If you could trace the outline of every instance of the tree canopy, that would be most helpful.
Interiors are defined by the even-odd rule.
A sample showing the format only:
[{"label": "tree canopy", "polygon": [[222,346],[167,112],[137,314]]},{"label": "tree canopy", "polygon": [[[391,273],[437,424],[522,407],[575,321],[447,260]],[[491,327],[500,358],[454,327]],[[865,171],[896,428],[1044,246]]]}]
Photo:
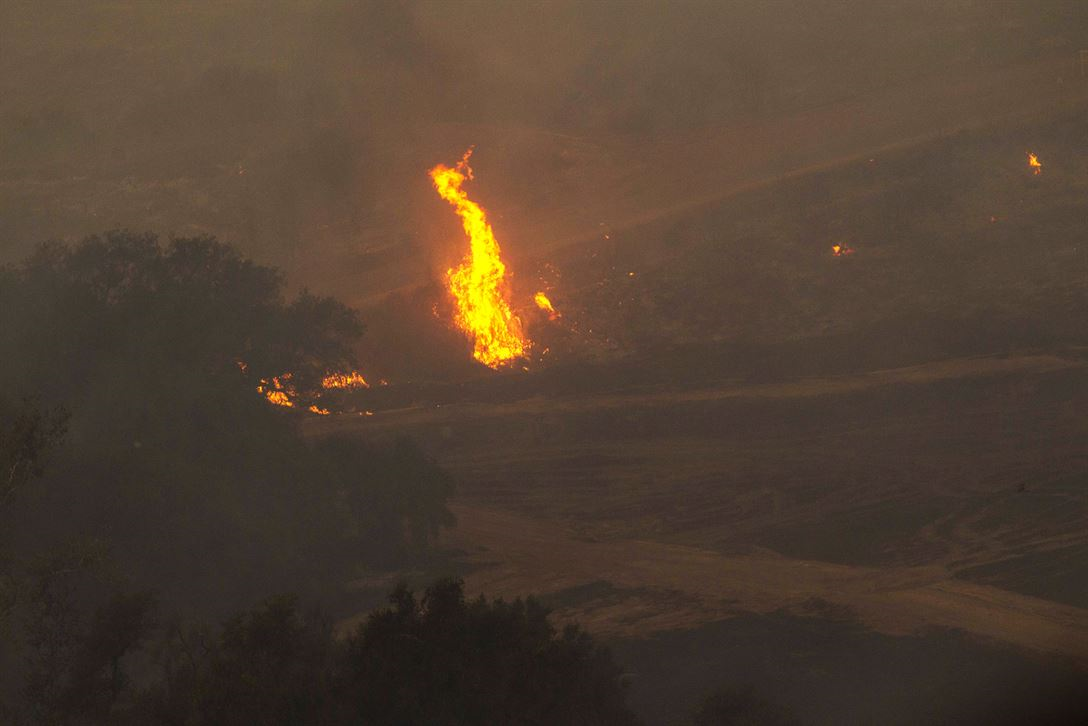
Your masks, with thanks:
[{"label": "tree canopy", "polygon": [[446,580],[435,583],[419,598],[402,585],[391,594],[391,606],[374,612],[354,631],[338,637],[328,618],[302,610],[295,596],[275,596],[256,608],[231,616],[217,629],[186,627],[160,620],[153,599],[141,594],[114,596],[81,622],[50,620],[64,628],[38,631],[34,664],[21,708],[7,713],[12,722],[59,723],[169,724],[196,726],[409,724],[448,725],[626,726],[638,723],[625,704],[620,671],[606,650],[573,625],[558,632],[548,621],[548,611],[533,600],[466,600],[460,581]]},{"label": "tree canopy", "polygon": [[[303,611],[297,603],[327,601],[359,567],[405,563],[454,521],[445,504],[454,487],[451,478],[407,439],[385,444],[333,437],[311,442],[299,434],[297,412],[270,405],[256,389],[258,381],[290,371],[300,387],[316,386],[325,373],[353,367],[352,342],[363,332],[354,312],[337,301],[304,293],[287,300],[280,273],[247,260],[208,236],[160,243],[153,235],[118,232],[69,245],[46,244],[19,267],[0,270],[0,522],[6,646],[0,653],[0,720],[13,723],[218,724],[630,724],[617,668],[605,650],[575,626],[556,630],[537,601],[467,600],[460,581],[440,581],[418,597],[402,586],[353,633],[338,637],[327,618]],[[253,611],[240,609],[274,592],[300,593],[272,598]],[[181,625],[225,618],[221,628]]]},{"label": "tree canopy", "polygon": [[[40,485],[19,494],[0,513],[13,553],[45,552],[75,540],[102,541],[119,570],[137,587],[153,589],[170,602],[214,614],[226,612],[280,589],[318,590],[359,565],[389,563],[427,544],[452,518],[444,504],[453,487],[450,478],[408,441],[389,447],[354,441],[309,442],[298,433],[297,418],[270,405],[256,389],[261,380],[289,372],[300,390],[318,389],[322,375],[355,367],[353,347],[364,329],[355,312],[336,300],[304,291],[289,299],[281,273],[244,258],[231,247],[207,236],[160,241],[152,234],[112,232],[73,244],[43,244],[19,266],[0,270],[0,398],[13,401],[30,394],[39,398],[43,411],[60,405],[70,412],[66,435]],[[35,445],[25,432],[22,446]]]}]

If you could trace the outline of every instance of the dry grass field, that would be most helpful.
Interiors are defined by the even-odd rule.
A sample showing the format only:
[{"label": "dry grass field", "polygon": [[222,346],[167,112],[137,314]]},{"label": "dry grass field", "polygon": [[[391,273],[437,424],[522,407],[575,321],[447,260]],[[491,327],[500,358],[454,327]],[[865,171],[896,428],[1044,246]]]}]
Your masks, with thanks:
[{"label": "dry grass field", "polygon": [[[604,580],[614,587],[600,602],[592,598],[567,612],[598,631],[628,636],[713,621],[736,613],[840,607],[883,633],[917,632],[925,626],[954,627],[1031,649],[1083,656],[1088,650],[1084,584],[1075,576],[1088,551],[1084,444],[1088,431],[1080,414],[1087,373],[1083,359],[1040,356],[959,360],[836,378],[702,390],[673,395],[650,393],[492,404],[459,404],[313,421],[313,433],[412,434],[459,476],[459,523],[449,539],[475,566],[467,580],[479,592],[550,594]],[[1069,559],[1068,568],[1018,571],[1017,562],[1042,555]]]},{"label": "dry grass field", "polygon": [[[734,651],[817,723],[848,723],[859,673],[882,673],[884,689],[851,717],[876,724],[913,711],[912,698],[962,670],[978,674],[964,691],[990,683],[987,663],[1088,672],[1088,85],[1077,64],[1081,32],[1028,3],[817,4],[791,30],[762,3],[734,3],[718,36],[649,3],[638,14],[574,3],[526,24],[520,5],[465,3],[260,3],[248,1],[171,7],[90,2],[57,14],[31,3],[0,8],[0,25],[10,29],[0,56],[0,263],[21,259],[34,243],[121,227],[170,235],[216,234],[258,261],[282,266],[292,289],[307,286],[358,307],[368,328],[359,355],[366,378],[390,384],[326,397],[336,414],[302,421],[309,437],[412,438],[457,478],[456,527],[446,532],[437,572],[462,574],[471,593],[543,597],[561,621],[579,621],[656,679],[636,696],[652,723],[673,717],[711,686],[685,669],[725,673],[721,652]],[[458,223],[430,186],[427,168],[454,161],[475,144],[473,197],[486,207],[512,275],[512,300],[534,344],[527,364],[496,373],[472,363],[469,342],[450,324],[443,274],[464,252]],[[562,315],[551,321],[530,302],[544,288]],[[401,573],[381,573],[371,584],[382,590]],[[1036,176],[1026,162],[1030,152],[1044,164]]]},{"label": "dry grass field", "polygon": [[[806,711],[820,700],[817,674],[840,667],[816,651],[798,665],[794,628],[829,633],[847,624],[865,635],[849,658],[877,658],[883,647],[918,658],[881,672],[884,686],[899,678],[924,691],[964,667],[984,682],[987,663],[1009,663],[1001,677],[1029,683],[1024,663],[1088,664],[1088,352],[1088,239],[1084,235],[1088,170],[1083,106],[1073,105],[1047,114],[946,134],[764,183],[559,248],[541,258],[562,271],[550,295],[565,317],[555,323],[536,322],[534,336],[553,351],[530,370],[443,383],[406,382],[358,394],[344,403],[360,412],[306,422],[311,435],[412,436],[458,477],[457,526],[446,538],[472,591],[512,596],[531,591],[555,606],[558,618],[576,620],[613,639],[644,669],[669,652],[680,668],[764,634],[769,644],[766,688],[778,688],[781,668],[796,675]],[[1053,167],[1033,178],[1020,147],[1031,142],[1049,149]],[[667,700],[686,687],[678,678],[654,693]],[[830,255],[833,240],[856,248],[849,258]],[[879,721],[894,699],[888,695],[868,716]],[[845,718],[832,708],[823,723]]]}]

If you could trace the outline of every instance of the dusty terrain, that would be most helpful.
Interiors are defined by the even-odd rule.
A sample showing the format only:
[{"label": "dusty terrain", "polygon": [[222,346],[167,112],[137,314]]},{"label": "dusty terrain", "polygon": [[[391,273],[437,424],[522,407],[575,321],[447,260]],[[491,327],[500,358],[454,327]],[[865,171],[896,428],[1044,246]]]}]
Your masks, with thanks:
[{"label": "dusty terrain", "polygon": [[[1084,423],[1077,413],[1087,373],[1083,357],[1039,356],[946,361],[903,369],[778,384],[741,385],[676,394],[648,393],[385,411],[370,417],[346,416],[311,422],[312,432],[411,433],[458,474],[462,489],[449,544],[467,553],[469,586],[480,592],[553,594],[605,581],[606,591],[562,612],[604,633],[628,636],[698,625],[745,612],[846,613],[878,631],[895,634],[919,632],[928,626],[956,628],[1025,648],[1081,657],[1088,652],[1085,591],[1076,573],[1086,553]],[[1033,555],[1064,556],[1073,556],[1072,569],[1034,573],[1037,577],[972,576],[979,568]],[[945,400],[950,391],[971,387],[972,395]]]},{"label": "dusty terrain", "polygon": [[[985,664],[1002,659],[1088,668],[1088,80],[1076,63],[1080,32],[1031,4],[934,4],[926,11],[877,3],[815,3],[793,36],[761,3],[739,3],[721,38],[684,24],[625,25],[618,16],[571,26],[563,11],[524,24],[519,5],[475,14],[441,2],[401,14],[394,3],[238,3],[158,9],[94,2],[55,17],[34,5],[0,9],[6,35],[0,66],[0,262],[16,261],[37,242],[124,227],[170,235],[214,234],[285,270],[289,282],[358,305],[369,328],[360,355],[367,377],[391,383],[333,401],[340,414],[302,422],[311,436],[412,437],[458,478],[457,525],[443,543],[473,593],[543,596],[565,618],[642,652],[642,663],[711,664],[720,649],[766,658],[766,687],[780,688],[778,665],[796,656],[809,683],[796,703],[811,715],[822,692],[840,688],[841,709],[822,712],[823,723],[840,723],[858,701],[855,673],[900,650],[918,658],[887,675],[925,674],[868,718],[915,712],[914,695],[955,670],[971,670],[990,688]],[[472,363],[467,342],[449,323],[441,276],[464,252],[458,224],[428,184],[428,167],[454,161],[472,144],[477,175],[470,192],[487,208],[513,275],[513,302],[535,344],[527,366],[495,374]],[[532,307],[531,294],[544,288],[563,315],[553,322]],[[1039,154],[1043,173],[1031,174],[1027,152]],[[855,254],[833,257],[831,244],[846,244]],[[851,637],[881,638],[878,650]],[[28,28],[50,27],[43,43]]]},{"label": "dusty terrain", "polygon": [[[541,256],[557,269],[551,295],[566,316],[555,323],[533,320],[533,334],[552,351],[529,371],[441,384],[404,383],[362,394],[350,404],[374,413],[309,421],[313,435],[413,436],[459,477],[458,527],[448,535],[474,591],[549,597],[560,614],[614,638],[639,638],[700,628],[753,614],[782,614],[859,624],[870,632],[917,637],[946,628],[979,643],[1084,664],[1088,651],[1088,459],[1086,340],[1088,277],[1083,233],[1085,173],[1083,106],[1073,105],[1044,114],[921,139],[864,159],[847,159],[657,213]],[[1056,158],[1044,175],[1033,177],[1018,148],[1030,138]],[[846,241],[857,254],[837,259],[828,252],[831,241]]]}]

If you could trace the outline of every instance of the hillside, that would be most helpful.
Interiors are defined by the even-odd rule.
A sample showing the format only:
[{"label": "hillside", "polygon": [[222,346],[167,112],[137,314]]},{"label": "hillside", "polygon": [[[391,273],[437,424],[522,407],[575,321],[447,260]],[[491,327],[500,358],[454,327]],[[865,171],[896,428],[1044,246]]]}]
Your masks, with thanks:
[{"label": "hillside", "polygon": [[[529,373],[473,376],[461,383],[405,383],[359,394],[353,404],[374,414],[308,421],[311,436],[337,432],[373,438],[410,434],[459,477],[458,526],[447,542],[462,558],[470,588],[483,592],[537,592],[559,604],[561,614],[625,641],[667,642],[711,628],[733,627],[721,648],[746,641],[752,628],[791,628],[751,617],[803,618],[821,632],[845,621],[867,633],[920,645],[936,629],[962,634],[943,645],[981,667],[997,649],[1083,663],[1088,649],[1088,588],[1077,574],[1088,568],[1088,462],[1083,451],[1088,384],[1088,241],[1084,236],[1088,166],[1085,108],[1078,106],[1047,115],[964,130],[791,175],[549,252],[545,259],[562,272],[550,293],[565,317],[553,324],[538,320],[535,336],[556,353]],[[765,657],[798,677],[811,705],[814,671],[790,662],[788,639]],[[933,653],[907,668],[913,679],[940,672]],[[1025,148],[1037,152],[1046,165],[1039,176],[1028,169]],[[848,244],[855,254],[835,257],[833,242]],[[712,657],[689,643],[695,658]]]}]

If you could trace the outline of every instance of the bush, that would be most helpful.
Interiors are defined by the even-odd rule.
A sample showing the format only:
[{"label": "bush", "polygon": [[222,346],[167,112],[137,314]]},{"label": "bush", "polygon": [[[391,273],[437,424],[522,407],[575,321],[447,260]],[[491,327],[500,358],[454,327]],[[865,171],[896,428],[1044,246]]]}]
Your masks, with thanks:
[{"label": "bush", "polygon": [[51,551],[70,541],[96,540],[107,543],[116,566],[136,589],[154,590],[165,602],[215,615],[276,591],[318,592],[340,582],[351,567],[388,563],[427,544],[452,519],[444,504],[452,488],[449,478],[408,443],[389,450],[347,441],[309,443],[297,432],[297,414],[272,407],[255,389],[261,380],[291,372],[304,409],[306,391],[317,390],[323,374],[354,368],[353,345],[364,330],[354,311],[335,300],[304,293],[287,300],[279,272],[253,263],[211,237],[175,239],[164,245],[152,235],[115,232],[73,244],[44,244],[18,268],[0,270],[0,393],[13,400],[28,393],[40,396],[43,406],[62,405],[71,411],[66,438],[40,485],[21,493],[0,511],[0,521],[13,553],[20,556]]},{"label": "bush", "polygon": [[789,714],[770,702],[762,698],[751,688],[738,688],[724,687],[710,693],[696,710],[691,721],[692,726],[796,726],[800,723]]},{"label": "bush", "polygon": [[[255,610],[231,617],[216,634],[172,628],[159,648],[153,678],[141,687],[128,687],[120,694],[99,687],[100,700],[84,702],[110,706],[95,713],[111,723],[208,725],[349,724],[507,725],[538,724],[542,726],[635,724],[625,705],[618,669],[606,651],[574,626],[557,633],[547,620],[547,612],[533,600],[465,600],[461,582],[443,581],[431,586],[419,600],[402,586],[391,595],[392,607],[375,612],[353,634],[338,640],[327,619],[302,613],[294,597],[277,597]],[[109,611],[121,613],[101,620],[117,627],[109,637],[94,636],[92,643],[138,643],[142,624],[124,604]],[[112,681],[110,662],[98,657],[96,679],[84,677],[81,682],[130,684],[124,675]],[[94,647],[95,653],[116,654],[116,649]]]}]

